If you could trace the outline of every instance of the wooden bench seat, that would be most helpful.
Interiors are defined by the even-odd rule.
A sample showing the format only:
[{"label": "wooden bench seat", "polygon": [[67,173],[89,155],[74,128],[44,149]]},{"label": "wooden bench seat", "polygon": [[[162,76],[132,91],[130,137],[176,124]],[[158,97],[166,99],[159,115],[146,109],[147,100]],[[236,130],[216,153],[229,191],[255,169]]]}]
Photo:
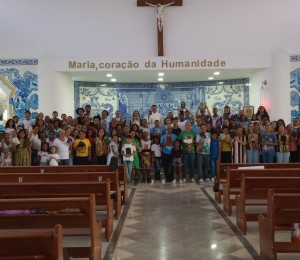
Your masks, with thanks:
[{"label": "wooden bench seat", "polygon": [[88,197],[92,194],[96,194],[96,205],[101,205],[105,211],[105,215],[104,219],[101,219],[103,227],[105,227],[105,232],[107,240],[109,241],[112,235],[113,229],[113,202],[110,196],[110,182],[108,178],[105,182],[75,182],[65,183],[61,182],[33,183],[0,183],[0,198],[6,199],[13,198],[37,198],[70,197]]},{"label": "wooden bench seat", "polygon": [[259,215],[258,219],[259,223],[260,247],[260,254],[263,260],[277,260],[277,253],[300,253],[300,247],[299,243],[291,242],[281,242],[275,241],[275,235],[276,231],[281,230],[285,230],[290,232],[292,223],[300,223],[300,193],[282,193],[279,191],[269,190],[268,195],[268,203],[267,216]]},{"label": "wooden bench seat", "polygon": [[216,182],[218,183],[219,187],[219,191],[215,193],[215,199],[219,204],[222,202],[223,190],[223,184],[226,183],[226,179],[227,173],[230,169],[237,169],[240,167],[262,166],[266,169],[274,169],[279,168],[277,169],[284,168],[299,168],[300,170],[300,163],[259,163],[255,164],[251,163],[240,164],[226,163],[218,163],[217,166],[217,171]]},{"label": "wooden bench seat", "polygon": [[[59,166],[55,167],[43,166],[14,166],[0,167],[0,173],[49,173],[70,172],[74,172],[72,173],[81,172],[111,172],[108,165],[76,165],[74,166]],[[127,181],[125,165],[119,165],[117,168],[119,174],[119,178],[120,186],[122,187],[121,191],[122,199],[122,204],[126,205],[128,201],[128,183]]]},{"label": "wooden bench seat", "polygon": [[295,177],[300,176],[300,169],[295,169],[291,168],[285,169],[278,169],[229,169],[226,176],[226,183],[223,184],[223,208],[226,213],[230,216],[232,215],[232,206],[236,205],[236,200],[230,197],[233,195],[236,195],[240,193],[241,187],[241,178],[243,174],[247,176],[258,177],[279,177],[283,176],[288,177]]},{"label": "wooden bench seat", "polygon": [[[267,205],[267,195],[269,189],[274,189],[275,191],[290,192],[300,192],[300,176],[296,177],[250,177],[243,174],[241,181],[241,191],[239,195],[237,195],[236,202],[236,222],[238,227],[244,235],[247,233],[247,221],[258,221],[258,213],[247,213],[247,206],[251,206],[256,205],[258,206]],[[258,212],[263,214],[266,212]]]},{"label": "wooden bench seat", "polygon": [[33,230],[14,230],[0,231],[0,243],[1,247],[0,254],[0,260],[25,260],[34,259],[57,260],[63,260],[63,244],[62,225],[55,225],[54,229],[49,231]]},{"label": "wooden bench seat", "polygon": [[110,178],[110,190],[115,203],[114,202],[115,216],[118,220],[121,213],[121,189],[119,183],[119,177],[118,170],[115,172],[87,172],[83,173],[75,172],[76,173],[70,172],[48,173],[0,173],[0,183],[12,183],[19,182],[28,183],[57,182],[98,182],[105,181]]},{"label": "wooden bench seat", "polygon": [[[67,247],[65,248],[70,256],[75,257],[89,257],[89,259],[97,260],[101,258],[101,221],[96,219],[96,199],[95,195],[91,195],[88,197],[44,198],[0,199],[0,211],[37,209],[47,211],[50,213],[36,214],[0,214],[0,233],[2,234],[10,232],[17,229],[24,229],[29,230],[29,229],[46,232],[50,228],[58,223],[62,225],[62,232],[64,236],[75,236],[88,235],[90,238],[90,245],[77,247]],[[60,211],[67,208],[79,209],[81,212],[75,212],[63,213]]]}]

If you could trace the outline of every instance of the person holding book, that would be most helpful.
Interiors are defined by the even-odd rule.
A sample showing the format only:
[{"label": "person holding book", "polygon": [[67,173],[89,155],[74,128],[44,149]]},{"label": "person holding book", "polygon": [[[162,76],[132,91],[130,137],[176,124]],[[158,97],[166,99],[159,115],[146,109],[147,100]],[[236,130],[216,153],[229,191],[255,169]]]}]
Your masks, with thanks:
[{"label": "person holding book", "polygon": [[126,175],[128,183],[129,185],[131,182],[132,164],[133,164],[134,156],[136,153],[136,148],[133,144],[133,138],[130,136],[128,136],[126,140],[126,142],[123,146],[121,150],[121,154],[123,155],[123,163],[125,164],[126,170]]},{"label": "person holding book", "polygon": [[86,138],[85,137],[86,133],[82,130],[80,130],[79,133],[79,138],[75,140],[73,148],[75,152],[75,159],[74,164],[77,165],[88,165],[90,160],[91,160],[91,146],[90,141]]},{"label": "person holding book", "polygon": [[172,156],[173,142],[177,139],[178,139],[177,135],[173,134],[172,131],[173,129],[171,125],[168,125],[166,131],[168,132],[161,137],[160,142],[162,149],[162,162],[164,170],[166,182],[171,182],[173,179],[173,175],[171,169],[172,162],[173,158]]}]

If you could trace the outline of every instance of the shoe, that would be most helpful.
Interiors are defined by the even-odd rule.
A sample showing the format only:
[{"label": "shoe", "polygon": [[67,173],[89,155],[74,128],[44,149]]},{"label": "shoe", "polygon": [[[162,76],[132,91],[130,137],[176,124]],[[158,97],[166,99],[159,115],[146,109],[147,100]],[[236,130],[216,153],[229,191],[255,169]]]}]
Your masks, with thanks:
[{"label": "shoe", "polygon": [[199,183],[203,183],[203,179],[201,179],[200,178]]},{"label": "shoe", "polygon": [[191,181],[193,183],[195,183],[196,182],[194,178],[192,178]]},{"label": "shoe", "polygon": [[186,178],[183,178],[183,183],[186,183]]},{"label": "shoe", "polygon": [[150,185],[153,185],[154,184],[154,180],[152,178]]},{"label": "shoe", "polygon": [[172,184],[176,184],[176,180],[174,179],[172,182]]},{"label": "shoe", "polygon": [[209,182],[211,180],[207,178],[207,179],[204,180],[204,182]]},{"label": "shoe", "polygon": [[181,178],[179,181],[180,184],[183,184],[183,180]]}]

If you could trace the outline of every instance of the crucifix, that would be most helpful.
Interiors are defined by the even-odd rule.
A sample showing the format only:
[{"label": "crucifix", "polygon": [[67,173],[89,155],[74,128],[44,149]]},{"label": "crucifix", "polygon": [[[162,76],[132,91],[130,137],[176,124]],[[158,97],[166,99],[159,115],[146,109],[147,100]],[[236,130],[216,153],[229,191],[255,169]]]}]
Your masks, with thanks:
[{"label": "crucifix", "polygon": [[137,6],[146,6],[155,7],[157,10],[157,28],[158,48],[158,56],[164,56],[163,39],[163,11],[165,7],[172,6],[182,6],[182,0],[137,0]]}]

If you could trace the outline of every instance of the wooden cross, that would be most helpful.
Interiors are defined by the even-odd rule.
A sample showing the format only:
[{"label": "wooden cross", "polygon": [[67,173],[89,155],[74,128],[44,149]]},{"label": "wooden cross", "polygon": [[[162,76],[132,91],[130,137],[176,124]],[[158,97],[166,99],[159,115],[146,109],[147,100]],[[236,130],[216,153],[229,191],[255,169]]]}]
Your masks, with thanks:
[{"label": "wooden cross", "polygon": [[182,0],[137,0],[137,6],[146,6],[155,7],[157,10],[157,28],[158,48],[158,56],[164,56],[163,39],[163,9],[168,6],[182,6]]}]

